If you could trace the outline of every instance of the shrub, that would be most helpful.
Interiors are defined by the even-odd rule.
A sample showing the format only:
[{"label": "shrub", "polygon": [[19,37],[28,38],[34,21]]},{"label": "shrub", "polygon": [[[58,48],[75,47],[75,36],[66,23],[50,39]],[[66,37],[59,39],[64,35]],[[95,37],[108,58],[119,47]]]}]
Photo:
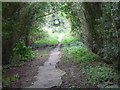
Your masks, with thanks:
[{"label": "shrub", "polygon": [[98,55],[95,54],[85,48],[78,46],[72,46],[70,47],[63,47],[62,49],[63,53],[67,56],[65,57],[70,57],[74,59],[75,61],[79,63],[84,62],[94,61],[98,59]]},{"label": "shrub", "polygon": [[116,81],[117,83],[118,77],[118,76],[114,69],[111,68],[106,66],[107,65],[100,65],[102,66],[99,65],[97,66],[86,66],[84,69],[82,68],[84,72],[86,72],[87,73],[88,81],[90,85],[92,84],[93,85],[97,85],[101,83],[103,83],[109,81],[111,82]]},{"label": "shrub", "polygon": [[7,77],[9,76],[3,76],[2,81],[3,87],[7,86],[19,79],[19,75],[17,74],[15,75]]},{"label": "shrub", "polygon": [[20,41],[13,50],[14,54],[14,56],[16,56],[22,61],[26,60],[30,60],[33,56],[32,48],[30,47],[26,47],[22,41]]}]

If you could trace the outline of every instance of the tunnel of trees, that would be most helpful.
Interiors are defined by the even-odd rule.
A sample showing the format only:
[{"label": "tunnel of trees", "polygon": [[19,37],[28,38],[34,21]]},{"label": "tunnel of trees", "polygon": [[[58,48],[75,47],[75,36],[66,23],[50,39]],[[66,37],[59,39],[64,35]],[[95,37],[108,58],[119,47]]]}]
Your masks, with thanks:
[{"label": "tunnel of trees", "polygon": [[[3,3],[2,4],[2,65],[4,66],[8,64],[17,63],[31,59],[33,55],[32,51],[38,48],[44,48],[50,46],[56,46],[58,43],[57,39],[56,39],[49,34],[51,34],[64,32],[65,33],[70,33],[72,37],[73,37],[78,41],[82,42],[86,47],[88,50],[94,53],[99,56],[100,61],[102,61],[106,63],[111,65],[115,63],[116,69],[116,71],[120,69],[119,65],[120,55],[120,3],[118,2],[106,2],[108,3],[102,2],[70,2],[39,2],[20,2],[5,2]],[[70,43],[71,41],[64,40],[64,36],[63,39],[63,43],[62,41],[63,47],[65,43]],[[45,30],[44,26],[47,26],[49,30]],[[47,32],[51,29],[49,28],[52,28],[51,32]],[[58,27],[61,26],[62,28]]]}]

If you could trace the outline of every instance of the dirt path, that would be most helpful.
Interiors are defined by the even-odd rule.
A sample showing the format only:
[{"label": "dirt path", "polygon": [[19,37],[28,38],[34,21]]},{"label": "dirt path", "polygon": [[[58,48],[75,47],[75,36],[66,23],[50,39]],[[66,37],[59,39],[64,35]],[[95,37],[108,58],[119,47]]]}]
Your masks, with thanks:
[{"label": "dirt path", "polygon": [[83,73],[81,73],[81,72],[78,65],[77,65],[71,60],[67,61],[69,62],[64,63],[64,61],[59,62],[58,64],[58,68],[59,68],[67,73],[62,77],[62,81],[63,81],[60,87],[61,88],[88,88],[89,87],[87,83],[87,79],[85,74]]},{"label": "dirt path", "polygon": [[50,53],[51,49],[45,48],[44,49],[40,49],[39,51],[39,49],[34,51],[36,55],[34,59],[35,60],[33,60],[29,62],[25,62],[25,63],[24,65],[19,67],[15,67],[8,69],[4,70],[3,75],[8,77],[13,76],[17,74],[21,77],[17,80],[18,81],[12,83],[8,86],[5,86],[9,88],[9,87],[12,88],[24,88],[29,86],[33,84],[32,83],[36,81],[36,79],[37,78],[33,77],[39,73],[37,72],[39,67],[44,65],[44,62],[48,60],[46,59],[48,59],[51,52]]},{"label": "dirt path", "polygon": [[60,48],[60,43],[51,53],[49,58],[44,64],[44,66],[41,66],[39,67],[37,76],[35,76],[37,81],[34,82],[34,84],[27,88],[50,88],[56,86],[60,86],[62,82],[61,78],[65,73],[65,72],[57,68],[56,67],[57,62],[61,61],[60,60],[60,55],[61,57],[60,53],[61,54],[59,50]]},{"label": "dirt path", "polygon": [[65,62],[65,59],[63,57],[65,57],[61,55],[62,59],[61,57],[61,61],[58,63],[57,64],[57,68],[59,68],[67,73],[63,76],[62,77],[62,83],[60,87],[58,88],[98,88],[95,86],[89,86],[87,82],[87,78],[86,73],[84,73],[80,70],[80,66],[72,60],[70,59]]}]

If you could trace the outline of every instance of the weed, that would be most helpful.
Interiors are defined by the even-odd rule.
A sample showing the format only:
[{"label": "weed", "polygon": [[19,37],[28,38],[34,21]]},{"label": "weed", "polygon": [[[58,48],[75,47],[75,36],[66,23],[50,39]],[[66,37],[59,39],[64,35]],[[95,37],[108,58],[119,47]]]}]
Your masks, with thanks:
[{"label": "weed", "polygon": [[110,82],[117,82],[118,78],[118,76],[115,70],[105,65],[99,65],[95,66],[87,65],[83,68],[82,67],[82,71],[86,72],[87,74],[88,79],[88,83],[91,85],[97,85],[101,83],[109,81]]},{"label": "weed", "polygon": [[65,57],[70,57],[74,59],[77,63],[85,62],[94,61],[98,59],[98,55],[95,54],[85,48],[84,48],[77,46],[73,46],[71,47],[63,47],[62,49],[63,53],[67,56]]},{"label": "weed", "polygon": [[17,74],[15,75],[10,77],[6,76],[3,76],[2,80],[3,86],[3,87],[8,86],[12,83],[19,79],[19,75]]},{"label": "weed", "polygon": [[14,49],[13,48],[14,56],[16,56],[22,61],[26,60],[30,60],[33,56],[34,55],[32,51],[32,48],[30,47],[26,47],[22,41],[21,42],[20,41]]}]

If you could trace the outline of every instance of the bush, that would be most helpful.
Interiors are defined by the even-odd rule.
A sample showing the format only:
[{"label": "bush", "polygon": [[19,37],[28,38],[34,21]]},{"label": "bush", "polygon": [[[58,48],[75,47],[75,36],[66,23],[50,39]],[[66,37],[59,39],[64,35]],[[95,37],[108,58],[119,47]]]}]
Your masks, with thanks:
[{"label": "bush", "polygon": [[62,49],[63,53],[67,56],[65,57],[70,57],[74,59],[75,61],[79,63],[84,62],[94,61],[98,59],[98,55],[95,54],[85,48],[84,48],[80,46],[73,46],[69,47],[63,47]]},{"label": "bush", "polygon": [[19,79],[19,75],[17,74],[13,76],[8,76],[10,77],[6,76],[3,76],[2,81],[3,87],[7,86]]},{"label": "bush", "polygon": [[[75,60],[78,64],[79,62],[80,68],[80,69],[82,72],[87,74],[88,83],[91,85],[96,85],[107,82],[107,81],[112,82],[117,82],[118,78],[119,79],[117,74],[115,70],[111,67],[109,67],[105,64],[103,64],[99,62],[98,63],[99,56],[87,49],[85,45],[82,43],[78,41],[73,41],[75,42],[71,42],[68,48],[68,46],[62,48],[62,52],[64,53],[64,60],[65,58],[64,63],[65,63],[69,60]],[[95,62],[95,63],[93,62],[94,60]]]},{"label": "bush", "polygon": [[117,82],[118,78],[118,76],[114,69],[111,68],[106,66],[107,65],[103,65],[99,66],[101,65],[95,66],[89,66],[87,65],[84,69],[82,68],[84,72],[86,72],[87,73],[88,81],[90,85],[97,85],[101,83],[108,82],[106,81],[113,82],[113,81]]},{"label": "bush", "polygon": [[26,47],[22,41],[20,41],[13,50],[14,54],[14,56],[16,56],[22,61],[26,60],[30,60],[33,56],[33,52],[31,47]]}]

